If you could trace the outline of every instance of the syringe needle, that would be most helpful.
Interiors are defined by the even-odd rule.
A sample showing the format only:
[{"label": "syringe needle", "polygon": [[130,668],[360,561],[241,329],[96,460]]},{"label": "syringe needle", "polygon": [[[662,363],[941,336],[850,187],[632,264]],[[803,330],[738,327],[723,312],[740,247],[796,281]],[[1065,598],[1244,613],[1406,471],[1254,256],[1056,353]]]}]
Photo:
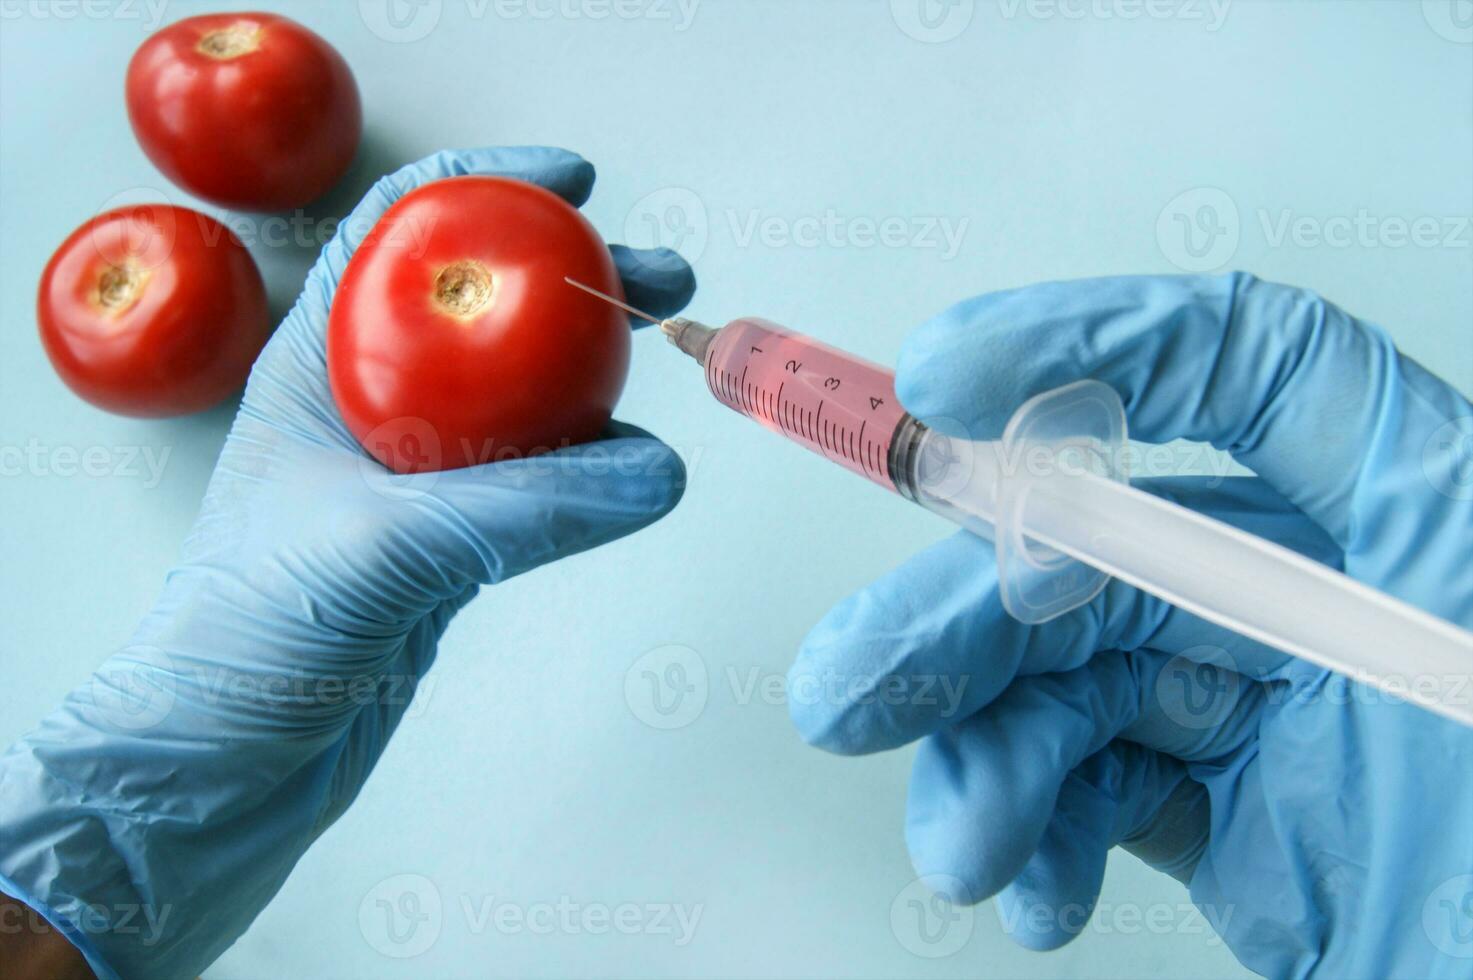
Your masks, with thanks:
[{"label": "syringe needle", "polygon": [[607,302],[633,315],[659,326],[662,332],[673,345],[703,364],[715,331],[711,328],[682,317],[674,317],[661,320],[616,298],[568,277],[563,277],[568,284]]},{"label": "syringe needle", "polygon": [[565,282],[583,291],[601,299],[621,309],[630,314],[641,318],[655,325],[662,325],[661,320],[618,299],[575,280],[570,277],[565,277]]}]

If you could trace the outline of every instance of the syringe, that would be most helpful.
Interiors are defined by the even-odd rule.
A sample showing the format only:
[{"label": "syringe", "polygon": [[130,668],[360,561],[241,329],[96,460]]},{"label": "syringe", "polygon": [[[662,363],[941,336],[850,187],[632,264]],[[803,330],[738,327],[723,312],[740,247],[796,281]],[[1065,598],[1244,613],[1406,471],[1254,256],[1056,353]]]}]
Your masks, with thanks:
[{"label": "syringe", "polygon": [[1473,667],[1472,633],[1281,546],[1130,486],[1125,468],[1127,437],[1124,410],[1117,393],[1098,381],[1081,381],[1035,397],[1017,409],[1000,440],[974,441],[945,435],[907,414],[896,397],[892,371],[757,317],[737,319],[718,329],[681,317],[661,320],[569,278],[570,284],[660,326],[669,340],[703,366],[707,386],[718,402],[807,448],[995,543],[1003,605],[1022,623],[1042,623],[1092,600],[1113,576],[1204,619],[1473,726],[1473,703],[1463,694]]}]

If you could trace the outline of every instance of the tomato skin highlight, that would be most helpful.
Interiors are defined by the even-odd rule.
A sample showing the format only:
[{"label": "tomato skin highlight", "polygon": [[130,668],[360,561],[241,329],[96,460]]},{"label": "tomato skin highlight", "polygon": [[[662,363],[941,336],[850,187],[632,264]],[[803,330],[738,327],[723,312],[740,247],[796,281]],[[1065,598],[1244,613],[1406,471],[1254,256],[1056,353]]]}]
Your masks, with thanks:
[{"label": "tomato skin highlight", "polygon": [[272,212],[302,206],[321,196],[338,181],[350,165],[362,133],[362,114],[358,90],[347,63],[325,40],[290,19],[266,13],[206,14],[177,21],[152,35],[137,49],[127,69],[126,100],[130,122],[146,155],[169,179],[196,196],[225,207]]},{"label": "tomato skin highlight", "polygon": [[171,205],[135,205],[100,214],[73,231],[51,257],[39,282],[37,316],[43,346],[62,380],[80,397],[101,409],[134,417],[164,417],[192,413],[211,407],[241,388],[271,331],[264,281],[244,246],[224,225],[201,213]]},{"label": "tomato skin highlight", "polygon": [[329,377],[334,398],[352,435],[381,463],[399,473],[452,469],[529,455],[595,439],[606,425],[624,385],[630,358],[630,332],[624,313],[566,284],[565,275],[622,299],[622,285],[606,244],[578,210],[544,188],[508,178],[465,176],[440,180],[412,191],[393,204],[360,244],[342,276],[330,313],[327,346]]}]

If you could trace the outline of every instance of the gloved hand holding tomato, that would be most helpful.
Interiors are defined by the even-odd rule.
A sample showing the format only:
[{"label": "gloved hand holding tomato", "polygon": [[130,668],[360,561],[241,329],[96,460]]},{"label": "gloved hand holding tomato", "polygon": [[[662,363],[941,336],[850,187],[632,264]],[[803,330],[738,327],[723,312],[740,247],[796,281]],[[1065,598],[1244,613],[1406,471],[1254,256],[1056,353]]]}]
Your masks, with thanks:
[{"label": "gloved hand holding tomato", "polygon": [[[479,173],[523,180],[579,206],[592,191],[594,168],[575,154],[545,147],[442,152],[381,179],[325,248],[298,301],[258,359],[179,566],[130,641],[0,760],[0,888],[58,924],[100,977],[193,978],[245,931],[307,849],[351,804],[393,734],[446,626],[480,587],[629,534],[668,513],[682,494],[684,469],[673,450],[639,428],[611,421],[594,443],[561,447],[543,455],[398,477],[367,456],[335,405],[328,381],[327,321],[340,282],[366,230],[398,200],[441,179]],[[695,289],[690,267],[669,251],[639,253],[616,245],[602,256],[580,248],[574,259],[585,276],[615,271],[629,300],[662,316],[678,312]],[[530,318],[496,321],[508,345],[532,322],[541,330],[589,329],[588,310],[540,292],[522,293],[509,252],[480,260]],[[522,242],[531,263],[553,261],[530,228],[502,243]],[[158,934],[109,918],[106,910],[147,910]],[[423,282],[424,271],[393,263],[389,281]],[[611,365],[627,350],[611,335]],[[485,400],[507,393],[488,379]]]}]

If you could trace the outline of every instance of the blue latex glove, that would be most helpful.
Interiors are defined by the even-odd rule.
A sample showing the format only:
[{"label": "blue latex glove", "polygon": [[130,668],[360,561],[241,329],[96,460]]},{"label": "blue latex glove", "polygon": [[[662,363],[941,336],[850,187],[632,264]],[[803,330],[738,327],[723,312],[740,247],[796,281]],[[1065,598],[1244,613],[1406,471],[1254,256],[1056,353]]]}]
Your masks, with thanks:
[{"label": "blue latex glove", "polygon": [[[394,477],[369,459],[342,424],[325,375],[325,323],[336,284],[357,242],[396,198],[431,180],[469,173],[506,175],[539,184],[578,206],[590,196],[594,167],[571,153],[546,147],[441,152],[379,181],[323,251],[298,302],[257,362],[181,562],[131,642],[0,760],[0,889],[32,906],[63,930],[103,977],[193,978],[235,940],[276,893],[303,852],[352,803],[401,718],[450,618],[486,584],[621,537],[658,519],[675,505],[683,489],[684,469],[672,449],[632,426],[612,422],[606,440],[534,458],[417,477]],[[687,263],[668,251],[638,253],[613,247],[630,302],[663,316],[681,309],[695,289]]]},{"label": "blue latex glove", "polygon": [[[845,754],[878,751],[924,738],[914,765],[905,833],[915,867],[952,900],[971,903],[999,893],[1003,926],[1026,947],[1056,948],[1084,928],[1097,898],[1109,849],[1118,843],[1189,884],[1193,899],[1246,967],[1273,977],[1467,977],[1473,973],[1473,731],[1201,621],[1119,582],[1089,604],[1042,626],[1020,625],[1001,608],[991,545],[962,533],[938,544],[832,611],[808,637],[790,676],[790,690],[839,692],[828,698],[789,696],[794,720],[809,742]],[[1473,409],[1457,392],[1396,351],[1386,334],[1306,292],[1234,275],[1220,278],[1120,278],[1046,285],[977,298],[948,311],[913,334],[899,359],[898,394],[912,414],[958,420],[977,438],[998,438],[1012,410],[1030,396],[1081,378],[1099,378],[1122,394],[1134,437],[1159,444],[1178,438],[1210,442],[1254,470],[1256,478],[1145,480],[1152,491],[1303,552],[1460,625],[1473,626]],[[1409,678],[1461,699],[1473,696],[1467,678]]]}]

